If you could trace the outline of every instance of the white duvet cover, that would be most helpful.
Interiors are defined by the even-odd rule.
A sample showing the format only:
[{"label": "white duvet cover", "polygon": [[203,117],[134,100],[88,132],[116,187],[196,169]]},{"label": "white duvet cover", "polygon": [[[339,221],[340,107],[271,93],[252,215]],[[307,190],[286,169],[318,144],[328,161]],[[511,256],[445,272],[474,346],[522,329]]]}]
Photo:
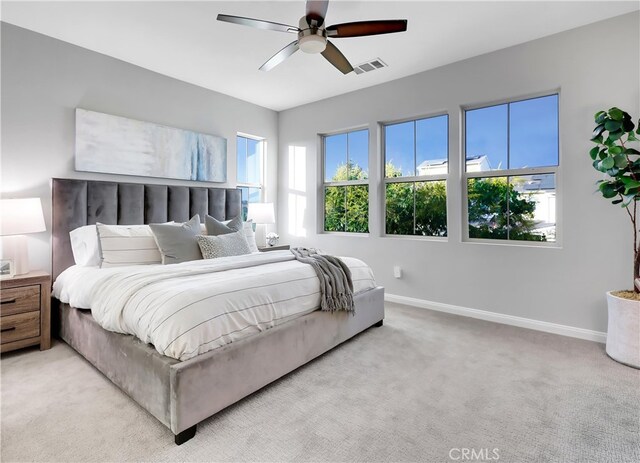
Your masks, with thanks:
[{"label": "white duvet cover", "polygon": [[[320,292],[318,279],[312,267],[297,261],[289,251],[274,251],[247,255],[195,261],[171,265],[150,265],[100,269],[93,267],[73,266],[63,272],[55,281],[52,295],[73,307],[91,309],[93,316],[103,328],[116,332],[134,335],[146,343],[152,343],[161,354],[181,360],[187,359],[316,310],[320,305]],[[355,293],[375,287],[373,272],[364,262],[353,258],[341,258],[351,270]]]}]

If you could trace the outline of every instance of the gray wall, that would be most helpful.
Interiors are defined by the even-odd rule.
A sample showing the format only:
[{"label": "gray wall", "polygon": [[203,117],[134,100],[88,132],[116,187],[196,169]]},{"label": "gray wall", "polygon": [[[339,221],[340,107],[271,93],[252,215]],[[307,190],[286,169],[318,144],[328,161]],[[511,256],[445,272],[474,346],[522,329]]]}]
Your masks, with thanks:
[{"label": "gray wall", "polygon": [[[385,84],[281,112],[279,122],[279,232],[283,241],[319,247],[333,253],[360,257],[371,265],[379,283],[385,286],[388,293],[600,331],[606,331],[606,290],[630,287],[632,282],[631,229],[627,215],[594,193],[598,173],[592,167],[588,153],[595,111],[617,105],[636,117],[640,114],[638,41],[640,32],[637,12],[453,64]],[[462,242],[460,107],[552,90],[560,89],[561,164],[558,179],[561,246],[556,248]],[[448,183],[449,238],[445,242],[418,238],[382,237],[382,189],[378,123],[437,112],[447,110],[450,116],[450,175]],[[363,126],[370,127],[370,236],[318,233],[319,181],[319,134]],[[307,174],[295,184],[294,168],[290,161],[292,147],[303,153],[298,170]],[[393,279],[392,265],[400,265],[404,271],[403,279]],[[305,204],[297,214],[292,206],[297,201]]]},{"label": "gray wall", "polygon": [[225,137],[228,142],[228,183],[210,185],[234,187],[236,178],[235,139],[237,131],[265,137],[268,145],[266,176],[270,186],[266,193],[266,200],[275,201],[277,193],[275,178],[277,174],[277,112],[152,72],[136,66],[39,34],[1,22],[1,104],[2,122],[1,189],[3,197],[42,197],[48,232],[31,235],[29,241],[31,268],[50,269],[50,234],[51,226],[50,181],[51,177],[82,178],[154,183],[199,184],[194,182],[74,172],[75,107],[82,108]]}]

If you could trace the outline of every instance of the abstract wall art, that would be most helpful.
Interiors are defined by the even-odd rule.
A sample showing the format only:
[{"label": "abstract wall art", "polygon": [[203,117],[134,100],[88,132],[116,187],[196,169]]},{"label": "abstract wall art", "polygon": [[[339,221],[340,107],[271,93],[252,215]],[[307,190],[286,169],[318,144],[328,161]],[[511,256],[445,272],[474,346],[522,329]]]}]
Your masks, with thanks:
[{"label": "abstract wall art", "polygon": [[77,171],[82,171],[213,182],[226,182],[227,162],[227,142],[224,138],[101,113],[77,108],[76,113],[76,140],[75,167]]}]

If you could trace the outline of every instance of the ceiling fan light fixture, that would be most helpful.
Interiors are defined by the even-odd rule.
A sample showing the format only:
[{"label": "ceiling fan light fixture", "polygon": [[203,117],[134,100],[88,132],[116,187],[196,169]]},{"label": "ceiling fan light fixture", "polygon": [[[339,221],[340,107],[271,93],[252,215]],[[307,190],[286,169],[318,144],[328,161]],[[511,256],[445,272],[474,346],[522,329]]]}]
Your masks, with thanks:
[{"label": "ceiling fan light fixture", "polygon": [[308,35],[299,38],[299,49],[306,53],[315,54],[320,53],[324,51],[326,47],[326,38],[318,35]]}]

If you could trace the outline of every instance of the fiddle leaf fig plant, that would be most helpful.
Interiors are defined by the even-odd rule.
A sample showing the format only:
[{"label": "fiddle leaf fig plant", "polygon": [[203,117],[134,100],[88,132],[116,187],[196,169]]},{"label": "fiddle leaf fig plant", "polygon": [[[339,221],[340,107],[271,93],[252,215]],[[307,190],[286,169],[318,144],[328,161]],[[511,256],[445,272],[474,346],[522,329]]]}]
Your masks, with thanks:
[{"label": "fiddle leaf fig plant", "polygon": [[605,178],[597,182],[600,193],[614,204],[619,205],[626,210],[633,227],[633,262],[634,290],[637,294],[640,290],[638,282],[640,277],[640,252],[638,238],[637,206],[640,199],[640,152],[637,148],[640,136],[640,119],[636,128],[630,115],[618,108],[614,107],[606,111],[598,111],[594,117],[596,125],[590,140],[597,145],[590,150],[590,155],[595,169],[605,174]]}]

